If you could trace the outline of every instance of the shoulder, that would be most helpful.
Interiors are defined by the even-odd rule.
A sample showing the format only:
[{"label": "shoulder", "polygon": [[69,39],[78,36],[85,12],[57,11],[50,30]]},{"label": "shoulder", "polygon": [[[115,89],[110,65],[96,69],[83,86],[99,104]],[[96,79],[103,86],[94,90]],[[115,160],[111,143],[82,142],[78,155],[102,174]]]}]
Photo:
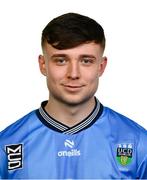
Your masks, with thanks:
[{"label": "shoulder", "polygon": [[134,148],[134,150],[133,150],[136,155],[137,159],[137,165],[139,166],[138,171],[139,172],[143,170],[139,170],[144,168],[147,173],[147,166],[146,168],[147,158],[147,132],[145,128],[144,128],[133,120],[115,111],[110,108],[106,107],[104,107],[102,117],[103,115],[103,117],[107,123],[109,128],[111,132],[111,138],[112,138],[114,143],[119,144],[132,144]]},{"label": "shoulder", "polygon": [[145,154],[147,155],[147,133],[146,129],[133,120],[111,109],[107,107],[104,107],[103,117],[104,115],[107,119],[109,124],[109,126],[111,129],[112,136],[116,138],[117,140],[115,141],[121,141],[126,140],[133,141],[136,145],[137,149],[138,147],[138,152],[142,152],[142,155]]},{"label": "shoulder", "polygon": [[121,134],[121,130],[124,134],[124,130],[127,133],[133,133],[137,134],[138,133],[144,135],[142,136],[147,136],[147,133],[146,129],[133,120],[128,117],[127,117],[124,115],[123,115],[108,107],[104,107],[104,110],[103,115],[107,117],[107,118],[111,124],[112,128],[118,129],[120,132]]},{"label": "shoulder", "polygon": [[21,137],[26,133],[28,132],[28,129],[30,125],[30,123],[32,124],[34,119],[37,118],[36,114],[36,110],[32,111],[21,118],[19,119],[15,122],[6,128],[2,131],[0,133],[0,147],[3,143],[4,145],[7,141],[10,142],[11,142],[13,138],[15,139],[19,137]]},{"label": "shoulder", "polygon": [[111,136],[115,139],[113,140],[117,142],[129,141],[134,143],[140,152],[142,148],[142,152],[143,150],[146,155],[147,153],[147,148],[144,147],[147,147],[147,133],[146,129],[133,120],[111,109],[107,107],[104,107],[103,114],[103,119],[104,117],[106,122],[107,121],[109,127],[111,132]]}]

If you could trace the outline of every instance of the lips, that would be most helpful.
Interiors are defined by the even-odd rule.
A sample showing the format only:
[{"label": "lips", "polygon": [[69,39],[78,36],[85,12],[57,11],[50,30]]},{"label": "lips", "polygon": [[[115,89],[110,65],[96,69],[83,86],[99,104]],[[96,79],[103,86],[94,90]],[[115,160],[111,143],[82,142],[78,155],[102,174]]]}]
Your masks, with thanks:
[{"label": "lips", "polygon": [[82,85],[64,85],[65,87],[74,88],[80,88],[84,86]]},{"label": "lips", "polygon": [[68,91],[73,91],[71,92],[79,91],[85,86],[83,85],[76,85],[78,84],[75,85],[71,84],[73,85],[67,84],[63,84],[63,87]]}]

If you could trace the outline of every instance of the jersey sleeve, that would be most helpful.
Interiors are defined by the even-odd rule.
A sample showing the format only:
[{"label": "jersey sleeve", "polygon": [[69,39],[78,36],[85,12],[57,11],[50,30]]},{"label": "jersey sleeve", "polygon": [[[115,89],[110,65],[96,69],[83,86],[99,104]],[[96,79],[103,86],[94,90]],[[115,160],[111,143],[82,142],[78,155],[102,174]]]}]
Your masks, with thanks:
[{"label": "jersey sleeve", "polygon": [[4,148],[3,147],[2,148],[0,144],[0,179],[6,179],[7,177],[7,159]]},{"label": "jersey sleeve", "polygon": [[137,173],[137,175],[139,179],[147,179],[147,156],[146,156],[139,167]]},{"label": "jersey sleeve", "polygon": [[140,136],[140,141],[138,145],[138,153],[137,151],[138,159],[138,167],[137,174],[137,178],[142,179],[147,179],[147,132],[143,134]]}]

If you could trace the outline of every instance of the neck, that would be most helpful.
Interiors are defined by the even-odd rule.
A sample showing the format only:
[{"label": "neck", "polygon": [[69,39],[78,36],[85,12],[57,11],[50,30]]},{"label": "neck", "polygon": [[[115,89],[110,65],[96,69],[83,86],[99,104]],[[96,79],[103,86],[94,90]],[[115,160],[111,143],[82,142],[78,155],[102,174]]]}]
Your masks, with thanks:
[{"label": "neck", "polygon": [[52,98],[50,98],[45,108],[49,115],[58,121],[70,127],[71,127],[77,124],[87,117],[92,111],[93,110],[95,105],[95,100],[93,96],[91,99],[90,99],[86,102],[76,105],[69,105],[58,101]]}]

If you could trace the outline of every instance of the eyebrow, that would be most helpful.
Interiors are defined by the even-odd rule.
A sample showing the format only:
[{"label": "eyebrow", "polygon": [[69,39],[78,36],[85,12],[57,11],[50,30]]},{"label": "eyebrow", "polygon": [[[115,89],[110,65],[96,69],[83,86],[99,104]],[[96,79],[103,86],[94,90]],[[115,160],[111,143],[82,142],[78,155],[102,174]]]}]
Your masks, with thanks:
[{"label": "eyebrow", "polygon": [[[97,58],[93,55],[89,54],[82,54],[78,57],[83,58],[91,58],[95,59]],[[69,57],[69,55],[67,54],[54,54],[50,57],[52,58],[61,57]]]},{"label": "eyebrow", "polygon": [[79,56],[82,58],[91,58],[95,59],[97,58],[93,55],[89,54],[84,54]]},{"label": "eyebrow", "polygon": [[67,57],[67,55],[65,54],[54,54],[50,57],[52,58],[61,57]]}]

